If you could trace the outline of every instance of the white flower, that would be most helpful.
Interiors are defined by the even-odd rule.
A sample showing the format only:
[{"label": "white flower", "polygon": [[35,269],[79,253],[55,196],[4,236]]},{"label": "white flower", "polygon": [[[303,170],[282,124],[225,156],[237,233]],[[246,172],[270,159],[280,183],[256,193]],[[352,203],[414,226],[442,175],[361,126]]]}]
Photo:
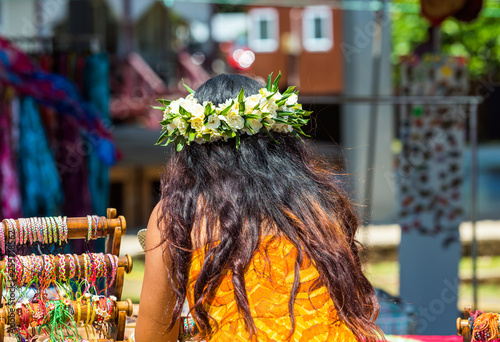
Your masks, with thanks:
[{"label": "white flower", "polygon": [[112,295],[108,297],[110,298],[109,299],[113,301],[116,301],[118,299],[114,296]]},{"label": "white flower", "polygon": [[261,99],[261,95],[257,94],[255,94],[245,99],[245,114],[249,114],[252,113],[253,109],[259,104]]},{"label": "white flower", "polygon": [[274,131],[281,133],[289,133],[293,131],[293,127],[290,125],[278,123],[276,123],[270,128]]},{"label": "white flower", "polygon": [[[269,91],[265,88],[261,88],[260,93],[264,98],[266,98],[270,95],[274,93]],[[278,90],[271,98],[270,100],[272,100],[275,102],[280,100],[282,96],[279,92]]]},{"label": "white flower", "polygon": [[252,133],[252,131],[248,129],[245,129],[245,132],[250,135],[252,135],[256,133],[261,129],[263,125],[258,121],[260,120],[253,119],[249,119],[251,120],[247,120],[247,122],[252,129],[253,129],[254,133]]},{"label": "white flower", "polygon": [[173,125],[178,129],[180,134],[186,134],[187,124],[181,117],[176,117],[172,122]]},{"label": "white flower", "polygon": [[163,116],[163,120],[167,120],[170,116],[169,114],[171,111],[170,107],[166,107],[166,109],[164,111]]},{"label": "white flower", "polygon": [[232,110],[226,115],[225,120],[231,129],[235,130],[243,129],[245,121],[242,116],[239,115],[238,111]]},{"label": "white flower", "polygon": [[292,94],[286,101],[286,105],[288,106],[292,106],[296,104],[298,100],[298,96],[296,94]]},{"label": "white flower", "polygon": [[91,296],[91,294],[87,292],[88,293],[86,293],[83,295],[87,298],[90,298]]},{"label": "white flower", "polygon": [[203,119],[204,118],[204,114],[205,108],[202,106],[198,104],[196,104],[191,106],[190,107],[188,111],[189,111],[193,117],[198,117]]},{"label": "white flower", "polygon": [[216,130],[220,125],[220,120],[218,116],[216,115],[211,115],[208,117],[208,121],[206,127],[212,130]]},{"label": "white flower", "polygon": [[264,113],[269,113],[269,117],[274,118],[277,116],[276,111],[278,110],[278,106],[275,101],[274,98],[272,98],[268,100],[267,98],[263,97],[260,102],[260,105],[259,110]]},{"label": "white flower", "polygon": [[179,113],[179,102],[184,99],[179,99],[179,100],[171,102],[168,108],[169,109],[169,113]]},{"label": "white flower", "polygon": [[203,129],[204,128],[203,117],[200,117],[194,116],[190,119],[189,120],[191,124],[191,127],[195,129],[200,134]]},{"label": "white flower", "polygon": [[230,106],[233,101],[234,103],[234,100],[230,99],[226,100],[223,104],[219,104],[218,107],[221,111],[225,109],[226,107]]}]

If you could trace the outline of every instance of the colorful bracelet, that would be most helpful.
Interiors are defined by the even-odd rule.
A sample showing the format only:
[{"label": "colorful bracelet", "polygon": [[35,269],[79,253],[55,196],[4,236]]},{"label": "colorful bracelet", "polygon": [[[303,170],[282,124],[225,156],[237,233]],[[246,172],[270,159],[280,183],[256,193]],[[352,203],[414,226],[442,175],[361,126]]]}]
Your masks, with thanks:
[{"label": "colorful bracelet", "polygon": [[56,221],[55,217],[51,217],[51,221],[53,222],[52,231],[52,243],[55,244],[58,242],[58,225]]},{"label": "colorful bracelet", "polygon": [[97,215],[93,215],[94,227],[94,239],[97,239],[98,237],[98,233],[99,217]]},{"label": "colorful bracelet", "polygon": [[67,281],[66,274],[65,259],[65,255],[63,254],[57,254],[57,256],[59,259],[59,267],[58,271],[59,279],[60,281],[65,282]]},{"label": "colorful bracelet", "polygon": [[43,220],[43,222],[41,234],[41,242],[44,244],[48,244],[48,242],[49,236],[48,238],[49,233],[50,221],[48,218],[44,217]]},{"label": "colorful bracelet", "polygon": [[87,215],[88,224],[87,241],[90,241],[91,240],[92,228],[92,219],[91,215]]},{"label": "colorful bracelet", "polygon": [[18,245],[22,243],[21,241],[23,232],[24,220],[24,218],[20,218],[19,220],[18,218],[19,228],[20,229],[15,229],[15,241],[16,245]]},{"label": "colorful bracelet", "polygon": [[9,228],[9,242],[11,243],[15,243],[17,234],[16,233],[16,223],[14,219],[7,219],[7,221]]},{"label": "colorful bracelet", "polygon": [[5,245],[6,247],[5,240],[5,236],[6,226],[8,231],[7,223],[5,219],[3,220],[2,221],[0,227],[0,249],[3,255],[5,255]]},{"label": "colorful bracelet", "polygon": [[63,230],[63,239],[64,243],[67,243],[68,239],[68,231],[67,218],[65,215],[62,220]]},{"label": "colorful bracelet", "polygon": [[36,218],[29,218],[28,221],[28,239],[30,246],[33,246],[34,240],[34,235],[36,224]]},{"label": "colorful bracelet", "polygon": [[77,266],[77,278],[80,279],[82,278],[81,267],[80,261],[77,255],[76,254],[72,255],[74,256],[75,262]]},{"label": "colorful bracelet", "polygon": [[68,279],[72,279],[75,278],[76,272],[76,266],[74,258],[75,257],[71,254],[66,255],[68,256],[70,266],[69,269],[69,274]]}]

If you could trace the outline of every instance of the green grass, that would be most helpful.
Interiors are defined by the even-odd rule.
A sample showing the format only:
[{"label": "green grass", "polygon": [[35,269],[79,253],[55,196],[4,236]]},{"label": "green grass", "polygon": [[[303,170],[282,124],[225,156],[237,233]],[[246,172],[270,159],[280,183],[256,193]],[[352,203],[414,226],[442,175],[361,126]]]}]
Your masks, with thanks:
[{"label": "green grass", "polygon": [[[482,256],[477,259],[477,273],[480,280],[478,288],[478,308],[483,311],[487,311],[500,312],[500,256]],[[399,294],[399,263],[395,261],[393,262],[381,262],[366,265],[364,270],[367,277],[372,283],[376,287],[380,288],[395,296]],[[461,308],[465,305],[473,305],[473,288],[470,280],[472,276],[472,259],[469,257],[465,257],[460,260],[459,269],[461,279],[469,281],[462,281],[459,286],[459,302],[458,307]]]},{"label": "green grass", "polygon": [[133,263],[133,268],[131,274],[125,274],[123,292],[121,297],[125,299],[130,298],[134,304],[139,304],[140,295],[144,273],[145,264],[144,262],[144,258],[134,258]]}]

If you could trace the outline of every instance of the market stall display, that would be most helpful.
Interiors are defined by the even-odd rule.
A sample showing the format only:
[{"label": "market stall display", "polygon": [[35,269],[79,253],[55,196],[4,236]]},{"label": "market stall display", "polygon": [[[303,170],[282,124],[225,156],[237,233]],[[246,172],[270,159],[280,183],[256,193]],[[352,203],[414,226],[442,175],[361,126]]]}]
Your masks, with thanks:
[{"label": "market stall display", "polygon": [[[121,301],[125,272],[130,273],[132,269],[132,258],[128,255],[119,257],[121,239],[126,231],[126,222],[123,216],[117,217],[116,209],[107,209],[107,218],[94,215],[73,218],[59,217],[35,217],[3,220],[0,226],[0,253],[4,256],[0,262],[0,286],[3,290],[4,296],[0,310],[0,342],[3,342],[6,332],[20,340],[31,340],[37,337],[50,341],[79,341],[94,340],[123,341],[126,317],[132,315],[133,306],[130,300]],[[106,253],[64,254],[64,249],[69,239],[82,239],[86,243],[99,238],[106,238]]]}]

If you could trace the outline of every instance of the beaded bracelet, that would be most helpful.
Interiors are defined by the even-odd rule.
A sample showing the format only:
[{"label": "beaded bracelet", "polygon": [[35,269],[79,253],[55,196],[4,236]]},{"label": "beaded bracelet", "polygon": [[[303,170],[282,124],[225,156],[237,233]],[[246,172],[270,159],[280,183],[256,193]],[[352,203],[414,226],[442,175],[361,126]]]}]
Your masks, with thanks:
[{"label": "beaded bracelet", "polygon": [[88,265],[89,264],[88,257],[89,259],[88,254],[83,254],[83,259],[84,263],[83,267],[84,275],[82,275],[86,278],[84,279],[88,279],[89,272]]},{"label": "beaded bracelet", "polygon": [[22,270],[22,273],[18,273],[18,283],[22,286],[23,286],[27,285],[32,277],[33,266],[31,262],[31,258],[22,258],[21,260],[20,256],[16,256],[16,262],[20,265],[19,269]]},{"label": "beaded bracelet", "polygon": [[51,217],[48,217],[46,218],[47,222],[47,231],[45,232],[45,236],[46,244],[51,244],[52,242],[52,232],[54,223]]},{"label": "beaded bracelet", "polygon": [[63,254],[57,254],[57,255],[59,259],[59,280],[63,282],[65,282],[67,281],[66,274],[65,259],[65,255]]},{"label": "beaded bracelet", "polygon": [[42,220],[43,224],[42,225],[41,238],[41,242],[45,244],[48,244],[48,235],[49,231],[50,221],[48,218],[44,217]]},{"label": "beaded bracelet", "polygon": [[189,316],[185,317],[182,317],[181,320],[182,324],[180,326],[179,337],[179,341],[182,341],[191,340],[193,337],[197,332],[197,328],[194,320]]},{"label": "beaded bracelet", "polygon": [[26,218],[26,229],[24,235],[24,239],[23,243],[26,245],[32,245],[33,241],[32,238],[33,222],[33,218]]},{"label": "beaded bracelet", "polygon": [[23,217],[22,221],[19,221],[18,219],[18,225],[15,225],[17,231],[16,235],[20,245],[24,244],[24,235],[26,231],[27,233],[27,219],[24,219]]},{"label": "beaded bracelet", "polygon": [[39,282],[42,281],[43,269],[44,267],[42,258],[38,257],[39,256],[32,255],[33,273],[36,274],[39,281]]},{"label": "beaded bracelet", "polygon": [[69,263],[70,267],[68,279],[72,279],[75,277],[76,273],[76,266],[74,257],[72,254],[68,254]]},{"label": "beaded bracelet", "polygon": [[23,225],[21,239],[21,244],[26,245],[28,244],[28,240],[29,236],[31,222],[29,218],[25,218],[24,220],[23,218]]},{"label": "beaded bracelet", "polygon": [[29,219],[28,230],[28,238],[30,246],[34,246],[33,245],[36,240],[34,236],[36,229],[36,218],[31,218]]},{"label": "beaded bracelet", "polygon": [[105,255],[102,253],[98,253],[96,256],[97,268],[97,272],[96,277],[98,277],[98,278],[107,276],[107,269],[105,259]]},{"label": "beaded bracelet", "polygon": [[99,217],[97,215],[93,215],[94,225],[94,239],[97,239],[98,237],[98,233]]},{"label": "beaded bracelet", "polygon": [[15,241],[16,245],[18,245],[22,243],[22,238],[24,223],[24,218],[20,218],[22,219],[18,219],[18,225],[16,224],[14,224],[15,236]]},{"label": "beaded bracelet", "polygon": [[73,255],[77,266],[77,278],[81,278],[82,276],[81,270],[81,266],[78,256],[75,254]]},{"label": "beaded bracelet", "polygon": [[45,289],[49,287],[50,285],[50,280],[52,276],[52,273],[54,268],[51,262],[49,255],[42,255],[43,263],[43,270],[42,281],[40,287],[41,289]]},{"label": "beaded bracelet", "polygon": [[67,243],[68,239],[68,231],[67,218],[65,215],[62,220],[63,232],[63,242],[66,243]]},{"label": "beaded bracelet", "polygon": [[25,236],[26,233],[27,235],[28,227],[28,222],[29,220],[25,218],[22,219],[22,224],[18,219],[19,225],[19,230],[18,228],[19,236],[19,244],[24,244]]},{"label": "beaded bracelet", "polygon": [[21,263],[18,262],[18,260],[19,256],[15,256],[17,257],[14,257],[15,263],[15,282],[19,284],[21,284],[22,280],[22,271],[23,271]]},{"label": "beaded bracelet", "polygon": [[21,242],[23,232],[24,220],[23,218],[19,219],[18,218],[19,228],[20,229],[15,229],[15,241],[16,245],[19,245]]},{"label": "beaded bracelet", "polygon": [[56,233],[57,237],[56,241],[60,247],[62,244],[64,235],[63,230],[63,224],[62,217],[60,216],[56,217],[54,217],[54,219],[56,223]]},{"label": "beaded bracelet", "polygon": [[10,243],[14,243],[16,238],[15,235],[18,235],[15,233],[16,229],[16,225],[15,220],[11,219],[7,219],[7,221],[9,229],[9,241]]},{"label": "beaded bracelet", "polygon": [[5,220],[2,220],[1,224],[0,225],[0,249],[3,255],[5,255],[5,228],[7,224]]},{"label": "beaded bracelet", "polygon": [[59,239],[58,234],[58,224],[55,218],[56,217],[51,217],[52,222],[53,221],[52,238],[53,243],[55,244],[57,243]]},{"label": "beaded bracelet", "polygon": [[41,217],[37,217],[35,221],[35,224],[33,232],[34,239],[36,244],[40,244],[42,243],[41,238],[41,233],[40,231],[42,227],[43,222]]},{"label": "beaded bracelet", "polygon": [[31,246],[35,245],[38,241],[38,235],[37,237],[38,227],[39,223],[41,219],[37,217],[35,218],[31,218],[30,220],[31,226],[29,230],[29,238],[30,244]]},{"label": "beaded bracelet", "polygon": [[91,215],[87,215],[88,225],[87,241],[90,241],[91,240],[92,228],[92,219]]},{"label": "beaded bracelet", "polygon": [[11,281],[13,277],[12,276],[10,273],[10,268],[9,257],[7,254],[4,259],[5,261],[5,273],[7,277],[8,277]]},{"label": "beaded bracelet", "polygon": [[118,258],[116,255],[108,254],[107,255],[110,261],[111,267],[111,275],[108,277],[107,282],[107,288],[109,289],[113,284],[116,276],[118,265]]}]

